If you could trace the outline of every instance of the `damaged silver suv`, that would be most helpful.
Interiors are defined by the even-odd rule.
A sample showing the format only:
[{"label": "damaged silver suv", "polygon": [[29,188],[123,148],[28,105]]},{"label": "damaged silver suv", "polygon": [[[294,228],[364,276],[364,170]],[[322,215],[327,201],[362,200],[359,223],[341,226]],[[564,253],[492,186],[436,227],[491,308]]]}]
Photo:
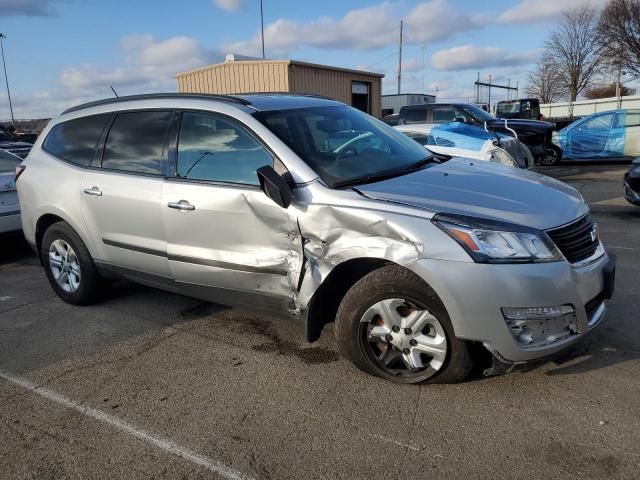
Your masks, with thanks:
[{"label": "damaged silver suv", "polygon": [[341,353],[363,370],[397,382],[457,382],[468,376],[477,352],[491,352],[493,373],[547,357],[570,345],[602,321],[613,288],[615,259],[607,255],[585,202],[575,189],[542,175],[489,163],[456,159],[440,164],[417,143],[374,118],[338,102],[308,95],[260,94],[233,96],[157,94],[107,100],[74,107],[51,121],[18,171],[17,183],[25,236],[37,251],[53,289],[64,301],[81,306],[96,301],[110,279],[121,277],[177,293],[301,320],[309,343],[318,339],[325,324],[335,321],[335,334]]}]

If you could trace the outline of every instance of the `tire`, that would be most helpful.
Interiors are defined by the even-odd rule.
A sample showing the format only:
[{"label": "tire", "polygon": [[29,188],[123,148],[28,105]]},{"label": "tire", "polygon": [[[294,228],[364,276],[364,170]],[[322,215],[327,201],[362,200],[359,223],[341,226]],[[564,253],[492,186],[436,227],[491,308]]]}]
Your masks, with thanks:
[{"label": "tire", "polygon": [[563,154],[561,149],[555,145],[551,145],[552,154],[541,157],[540,164],[544,166],[552,166],[559,165],[562,159]]},{"label": "tire", "polygon": [[[59,222],[52,225],[45,231],[41,247],[41,259],[49,282],[56,293],[65,302],[75,305],[87,305],[93,303],[97,300],[101,284],[101,278],[90,254],[85,245],[75,231],[65,222]],[[64,275],[66,271],[66,279],[62,280]],[[71,249],[66,249],[65,245]]]},{"label": "tire", "polygon": [[[464,380],[472,369],[471,355],[467,343],[455,337],[452,325],[445,307],[435,292],[416,274],[398,265],[387,265],[370,272],[352,286],[341,302],[336,317],[335,335],[341,354],[365,372],[399,383],[455,383]],[[395,318],[396,325],[389,331],[389,326],[384,313],[378,312],[388,312],[388,318]],[[411,324],[412,319],[416,319],[414,325],[421,324],[415,332],[404,327]],[[422,348],[428,348],[435,352],[432,358],[430,353],[423,353]],[[424,368],[414,368],[422,362]]]}]

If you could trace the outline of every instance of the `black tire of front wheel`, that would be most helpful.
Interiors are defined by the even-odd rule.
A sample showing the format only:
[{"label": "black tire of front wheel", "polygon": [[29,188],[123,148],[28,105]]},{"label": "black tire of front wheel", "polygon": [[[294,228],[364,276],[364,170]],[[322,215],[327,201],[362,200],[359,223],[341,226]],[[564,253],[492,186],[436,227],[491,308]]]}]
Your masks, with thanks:
[{"label": "black tire of front wheel", "polygon": [[562,160],[563,154],[562,150],[556,145],[550,145],[554,155],[549,161],[548,158],[550,157],[543,157],[543,160],[541,160],[541,165],[546,166],[554,166],[559,165]]},{"label": "black tire of front wheel", "polygon": [[[399,383],[455,383],[463,381],[472,370],[472,359],[467,343],[455,337],[449,316],[442,302],[435,292],[419,277],[409,270],[397,265],[387,265],[370,272],[352,286],[341,302],[336,316],[335,335],[341,354],[365,372]],[[447,339],[447,357],[443,366],[434,375],[428,374],[424,377],[405,378],[390,374],[373,362],[367,354],[360,341],[360,321],[366,310],[376,302],[394,296],[405,298],[432,312],[444,328]]]},{"label": "black tire of front wheel", "polygon": [[[58,296],[66,302],[75,305],[88,305],[94,303],[98,298],[100,290],[101,278],[96,268],[92,258],[84,243],[70,225],[62,221],[51,225],[45,232],[41,247],[41,255],[43,266],[50,284]],[[76,291],[72,292],[66,292],[57,283],[53,275],[49,261],[49,247],[56,239],[61,239],[67,242],[75,252],[80,266],[81,274],[81,278],[80,285]]]}]

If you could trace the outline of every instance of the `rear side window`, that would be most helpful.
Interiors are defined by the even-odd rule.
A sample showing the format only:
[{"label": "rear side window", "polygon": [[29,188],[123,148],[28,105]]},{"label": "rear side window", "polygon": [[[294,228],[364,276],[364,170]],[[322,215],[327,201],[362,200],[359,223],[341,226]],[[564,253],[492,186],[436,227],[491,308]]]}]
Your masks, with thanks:
[{"label": "rear side window", "polygon": [[250,133],[237,123],[213,114],[185,112],[182,117],[178,147],[178,168],[177,175],[182,178],[252,185],[259,185],[256,169],[266,165],[272,165],[273,159],[271,155]]},{"label": "rear side window", "polygon": [[426,123],[426,109],[418,108],[413,108],[411,109],[406,109],[406,114],[405,121],[408,123]]},{"label": "rear side window", "polygon": [[108,169],[150,174],[161,174],[163,160],[165,153],[165,144],[171,112],[154,111],[146,112],[130,112],[118,114],[111,127],[106,140],[102,161],[102,167]]},{"label": "rear side window", "polygon": [[5,150],[0,150],[0,173],[9,172],[14,172],[16,167],[21,163],[22,159],[14,155],[4,151]]},{"label": "rear side window", "polygon": [[97,115],[80,118],[68,121],[55,125],[51,130],[44,141],[43,148],[48,153],[71,163],[83,166],[88,166],[92,160],[96,145],[110,117],[110,114]]}]

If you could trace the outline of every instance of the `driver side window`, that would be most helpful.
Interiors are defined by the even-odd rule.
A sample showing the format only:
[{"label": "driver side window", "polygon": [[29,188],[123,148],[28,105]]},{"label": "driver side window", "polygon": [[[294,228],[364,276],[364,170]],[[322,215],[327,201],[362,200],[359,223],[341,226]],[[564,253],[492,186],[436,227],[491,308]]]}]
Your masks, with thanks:
[{"label": "driver side window", "polygon": [[607,130],[611,128],[613,117],[613,113],[609,114],[601,115],[588,119],[578,128],[581,130]]},{"label": "driver side window", "polygon": [[442,124],[454,122],[456,117],[457,116],[461,117],[461,115],[457,113],[453,107],[449,106],[437,106],[432,109],[433,120],[432,118],[432,123],[437,124]]},{"label": "driver side window", "polygon": [[259,185],[256,170],[264,165],[272,165],[273,157],[247,130],[238,124],[224,117],[214,114],[191,112],[185,112],[182,117],[178,145],[178,154],[177,175],[181,178],[233,183],[248,185]]}]

